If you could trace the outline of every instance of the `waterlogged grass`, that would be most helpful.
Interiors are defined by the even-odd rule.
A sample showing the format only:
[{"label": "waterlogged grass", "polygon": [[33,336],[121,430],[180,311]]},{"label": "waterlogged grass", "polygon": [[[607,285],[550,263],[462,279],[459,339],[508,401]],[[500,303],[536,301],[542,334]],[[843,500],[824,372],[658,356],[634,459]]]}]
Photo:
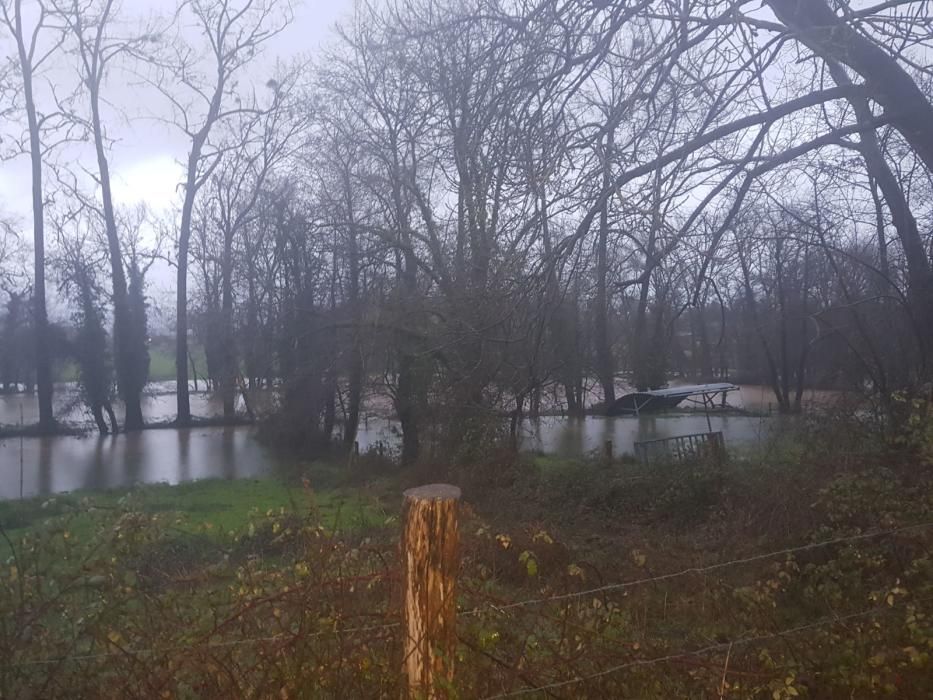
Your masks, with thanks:
[{"label": "waterlogged grass", "polygon": [[160,484],[140,486],[130,490],[76,492],[52,497],[0,502],[0,523],[7,537],[14,541],[38,528],[55,526],[58,521],[67,518],[69,530],[77,537],[93,535],[96,514],[102,511],[130,511],[143,514],[160,514],[180,532],[235,535],[244,531],[255,517],[272,511],[302,517],[311,516],[326,529],[344,531],[379,526],[387,517],[374,498],[357,489],[351,490],[337,487],[318,489],[271,480],[206,480],[174,485]]}]

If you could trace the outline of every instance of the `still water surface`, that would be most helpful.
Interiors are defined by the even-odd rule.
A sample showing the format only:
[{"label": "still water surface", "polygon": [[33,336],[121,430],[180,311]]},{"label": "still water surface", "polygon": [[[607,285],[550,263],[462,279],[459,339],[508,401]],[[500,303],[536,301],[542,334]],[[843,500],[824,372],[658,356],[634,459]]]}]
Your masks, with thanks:
[{"label": "still water surface", "polygon": [[[104,489],[128,487],[134,484],[160,482],[174,483],[205,478],[246,478],[274,474],[287,468],[271,450],[256,440],[253,427],[243,426],[182,429],[160,429],[107,437],[92,435],[84,437],[16,438],[0,440],[0,499],[46,495],[82,489]],[[616,454],[632,452],[635,441],[707,431],[707,421],[704,415],[666,415],[656,416],[606,418],[593,416],[582,419],[546,417],[522,425],[522,449],[570,457],[601,449],[606,440],[612,440]],[[746,416],[711,416],[712,430],[722,430],[728,447],[755,447],[767,439],[771,419]],[[399,435],[394,421],[370,418],[361,428],[358,438],[362,452],[381,442],[392,450],[398,445]]]},{"label": "still water surface", "polygon": [[[174,419],[176,407],[175,382],[153,382],[148,385],[141,403],[144,419],[150,423]],[[93,428],[93,420],[79,398],[75,384],[56,384],[53,399],[53,410],[56,420],[69,425],[81,425]],[[17,425],[21,422],[26,425],[36,424],[39,419],[38,400],[36,394],[17,395],[0,395],[0,425]],[[192,392],[190,396],[191,411],[195,415],[205,417],[215,416],[223,413],[222,402],[214,395],[204,392]],[[115,402],[114,407],[119,420],[122,421],[124,411],[120,402]]]}]

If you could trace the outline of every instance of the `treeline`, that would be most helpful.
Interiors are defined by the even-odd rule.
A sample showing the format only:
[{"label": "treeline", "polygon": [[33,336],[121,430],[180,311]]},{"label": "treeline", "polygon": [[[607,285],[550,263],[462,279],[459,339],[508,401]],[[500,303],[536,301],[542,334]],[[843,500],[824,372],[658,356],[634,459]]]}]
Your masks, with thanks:
[{"label": "treeline", "polygon": [[[52,424],[41,224],[54,223],[54,271],[72,301],[80,347],[95,347],[80,364],[83,385],[115,386],[127,408],[125,428],[140,428],[139,400],[146,378],[145,273],[154,258],[169,257],[177,272],[176,343],[179,425],[190,422],[188,347],[193,337],[205,348],[210,379],[232,418],[240,390],[275,387],[284,434],[327,441],[341,424],[343,440],[352,445],[368,386],[389,396],[402,428],[404,461],[417,460],[430,423],[455,445],[475,441],[490,410],[534,415],[554,389],[570,413],[583,413],[590,395],[612,402],[621,381],[640,388],[661,386],[675,375],[762,382],[771,386],[781,411],[799,411],[804,386],[863,389],[885,406],[894,392],[924,385],[933,333],[933,274],[930,266],[933,117],[925,52],[933,29],[922,1],[862,5],[789,0],[596,3],[582,0],[405,0],[361,5],[337,32],[329,49],[301,65],[261,63],[292,18],[283,0],[191,0],[178,7],[184,22],[151,25],[127,38],[114,2],[45,3],[49,19],[35,28],[53,48],[40,56],[18,19],[24,1],[3,2],[5,25],[21,49],[13,60],[23,99],[15,103],[30,136],[20,140],[33,162],[36,275],[18,286],[7,279],[0,382],[38,383],[44,425]],[[130,71],[161,98],[160,119],[171,122],[188,143],[180,207],[160,242],[137,216],[124,222],[109,190],[108,133],[100,108],[120,72]],[[48,212],[42,183],[53,129],[78,131],[94,147],[93,189],[55,173],[67,195]],[[77,62],[81,79],[68,114],[51,120],[31,100],[28,85],[48,55]],[[22,353],[28,335],[35,368]]]}]

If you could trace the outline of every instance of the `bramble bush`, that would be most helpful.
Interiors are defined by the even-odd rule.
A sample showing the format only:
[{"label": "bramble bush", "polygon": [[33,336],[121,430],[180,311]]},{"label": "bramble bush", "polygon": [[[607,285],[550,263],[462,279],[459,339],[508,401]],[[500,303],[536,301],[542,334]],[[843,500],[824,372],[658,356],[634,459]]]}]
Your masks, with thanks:
[{"label": "bramble bush", "polygon": [[[282,697],[316,694],[362,697],[393,693],[396,675],[388,668],[390,638],[384,629],[358,635],[337,633],[345,627],[377,627],[394,621],[387,604],[393,583],[382,550],[363,538],[353,542],[325,529],[313,516],[313,508],[302,517],[284,511],[255,513],[244,533],[228,533],[179,531],[173,516],[135,512],[131,497],[116,510],[99,510],[88,504],[79,513],[57,516],[15,542],[11,541],[0,593],[0,651],[5,661],[0,672],[0,695],[11,698],[91,697],[247,697],[268,695],[271,687]],[[79,516],[83,534],[77,535],[71,525]]]}]

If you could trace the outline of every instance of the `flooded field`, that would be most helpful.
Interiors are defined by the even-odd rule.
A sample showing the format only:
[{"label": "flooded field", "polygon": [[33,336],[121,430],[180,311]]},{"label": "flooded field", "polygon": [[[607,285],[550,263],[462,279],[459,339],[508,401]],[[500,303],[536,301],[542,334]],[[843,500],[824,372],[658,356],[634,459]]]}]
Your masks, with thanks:
[{"label": "flooded field", "polygon": [[[154,382],[149,384],[143,397],[142,408],[144,417],[147,422],[160,422],[174,419],[176,409],[175,382]],[[36,394],[14,394],[12,395],[0,395],[0,426],[10,426],[19,425],[21,421],[26,425],[37,423],[39,418],[38,400]],[[92,418],[78,397],[75,385],[71,384],[56,385],[53,401],[53,408],[56,419],[70,425],[94,426]],[[212,394],[201,391],[191,393],[190,398],[192,414],[205,417],[221,415],[223,411],[221,399]],[[121,422],[124,410],[119,402],[115,402],[114,407]]]},{"label": "flooded field", "polygon": [[[90,431],[86,436],[0,439],[0,500],[84,489],[107,489],[154,482],[176,483],[203,478],[247,478],[278,473],[285,467],[273,452],[256,440],[252,426],[146,430],[139,433],[102,437]],[[767,416],[771,396],[767,387],[745,386],[728,396],[730,405],[759,415],[713,414],[708,419],[701,411],[613,418],[594,416],[579,418],[551,416],[525,421],[521,424],[521,446],[524,450],[569,457],[585,455],[601,449],[611,439],[616,455],[633,452],[634,442],[708,431],[722,431],[728,448],[751,448],[763,446],[778,420]],[[381,442],[389,451],[399,447],[400,434],[395,420],[370,415],[361,422],[358,441],[363,452]],[[175,399],[172,383],[152,384],[144,402],[144,414],[148,422],[168,422],[175,417]],[[35,396],[0,396],[0,424],[18,425],[21,413],[26,424],[38,420]],[[68,387],[62,387],[56,397],[56,417],[70,424],[87,425],[88,418]],[[204,392],[191,394],[193,414],[203,417],[220,416],[223,407],[215,397]],[[809,391],[804,399],[807,404],[827,403],[836,393]]]},{"label": "flooded field", "polygon": [[[145,420],[150,423],[171,421],[175,417],[176,401],[173,381],[149,383],[142,405]],[[38,403],[36,395],[0,395],[0,426],[16,426],[22,421],[26,425],[38,423]],[[70,425],[94,427],[91,417],[79,400],[74,385],[57,385],[54,400],[54,409],[57,420]],[[771,388],[763,385],[741,385],[739,390],[728,395],[728,406],[755,413],[768,413],[777,407]],[[201,417],[215,417],[223,414],[222,402],[216,395],[203,391],[192,391],[190,397],[192,414]],[[390,401],[383,392],[369,391],[366,397],[367,410],[373,415],[389,415],[392,410]],[[826,405],[839,398],[842,392],[808,389],[803,396],[804,407]],[[266,406],[271,399],[265,392],[251,392],[251,405]],[[561,398],[545,396],[542,402],[543,410],[553,411]],[[618,396],[632,388],[620,384],[617,388]],[[122,406],[115,404],[118,417],[122,419]],[[243,411],[242,398],[238,398],[238,411]],[[592,401],[600,400],[601,396],[591,396]]]},{"label": "flooded field", "polygon": [[[287,468],[274,453],[256,439],[252,426],[179,429],[161,429],[104,437],[93,434],[84,437],[12,438],[0,440],[0,500],[88,489],[108,489],[155,482],[175,483],[206,478],[234,479],[273,475]],[[602,448],[606,440],[613,440],[615,454],[631,452],[635,441],[707,431],[706,417],[699,415],[668,415],[612,418],[592,417],[577,419],[546,417],[522,424],[522,449],[567,457],[582,455]],[[774,418],[723,415],[710,417],[713,430],[722,430],[729,448],[762,445]],[[399,432],[393,420],[371,418],[361,424],[358,440],[363,452],[381,441],[390,451],[399,444]]]}]

